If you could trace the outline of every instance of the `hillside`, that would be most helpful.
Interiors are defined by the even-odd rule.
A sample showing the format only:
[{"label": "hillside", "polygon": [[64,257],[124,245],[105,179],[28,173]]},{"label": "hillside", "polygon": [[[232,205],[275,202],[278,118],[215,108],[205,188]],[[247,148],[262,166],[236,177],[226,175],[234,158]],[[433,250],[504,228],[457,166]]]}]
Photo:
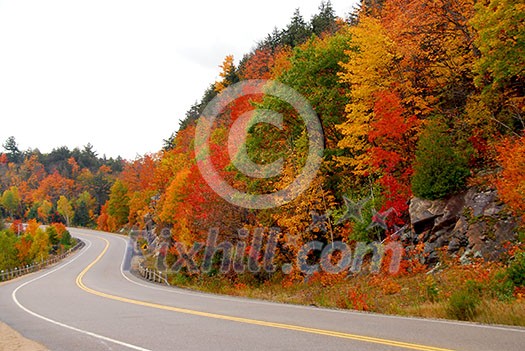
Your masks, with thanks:
[{"label": "hillside", "polygon": [[173,284],[266,298],[278,295],[285,301],[366,310],[525,325],[525,317],[512,311],[522,308],[525,282],[525,6],[521,1],[367,0],[348,19],[337,18],[329,2],[322,2],[318,14],[306,21],[297,9],[287,27],[270,33],[242,58],[226,56],[220,67],[220,79],[210,84],[200,100],[188,111],[179,129],[166,139],[162,151],[129,161],[99,158],[88,144],[84,150],[61,148],[43,156],[38,150],[20,151],[14,138],[6,141],[0,163],[3,216],[17,221],[33,219],[42,223],[61,222],[113,232],[126,232],[137,240],[150,265],[169,272]]}]

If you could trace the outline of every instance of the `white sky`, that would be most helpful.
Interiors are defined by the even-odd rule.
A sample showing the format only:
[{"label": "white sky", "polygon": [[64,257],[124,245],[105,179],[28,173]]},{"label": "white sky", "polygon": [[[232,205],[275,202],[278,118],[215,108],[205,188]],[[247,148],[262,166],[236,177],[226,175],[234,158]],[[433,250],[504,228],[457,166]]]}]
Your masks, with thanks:
[{"label": "white sky", "polygon": [[[160,150],[162,141],[178,128],[179,122],[193,103],[201,98],[204,91],[218,76],[219,66],[227,54],[234,54],[236,62],[275,27],[282,28],[289,22],[295,8],[299,8],[306,21],[316,12],[321,0],[269,0],[259,1],[223,0],[219,1],[105,0],[0,0],[0,145],[11,135],[15,137],[21,149],[36,148],[49,153],[54,147],[67,146],[71,149],[92,143],[99,155],[132,159],[139,155]],[[357,0],[331,0],[337,16],[347,16]]]}]

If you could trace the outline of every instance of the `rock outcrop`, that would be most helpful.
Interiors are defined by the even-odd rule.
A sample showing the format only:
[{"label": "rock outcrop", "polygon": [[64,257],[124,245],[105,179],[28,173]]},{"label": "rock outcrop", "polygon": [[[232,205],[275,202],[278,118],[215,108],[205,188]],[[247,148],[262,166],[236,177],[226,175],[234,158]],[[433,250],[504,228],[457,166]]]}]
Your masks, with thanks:
[{"label": "rock outcrop", "polygon": [[517,220],[513,218],[504,204],[499,200],[496,190],[481,191],[474,187],[465,192],[457,194],[446,199],[433,201],[416,198],[411,199],[409,211],[412,228],[411,237],[404,237],[414,244],[419,243],[424,243],[425,260],[429,263],[435,263],[438,259],[437,249],[447,247],[448,254],[461,256],[461,260],[466,263],[472,257],[482,257],[488,260],[498,260],[504,251],[504,243],[516,239]]}]

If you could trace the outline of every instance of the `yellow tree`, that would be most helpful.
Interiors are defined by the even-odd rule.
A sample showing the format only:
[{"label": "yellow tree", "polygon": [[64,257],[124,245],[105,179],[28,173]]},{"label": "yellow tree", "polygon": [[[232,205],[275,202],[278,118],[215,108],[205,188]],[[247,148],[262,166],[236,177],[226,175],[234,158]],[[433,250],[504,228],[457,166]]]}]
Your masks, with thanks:
[{"label": "yellow tree", "polygon": [[365,16],[361,18],[360,24],[350,29],[352,38],[351,43],[352,47],[346,51],[348,57],[346,62],[341,63],[342,71],[340,75],[340,79],[351,86],[349,93],[350,102],[346,107],[346,121],[338,126],[343,138],[339,141],[338,146],[347,151],[347,155],[337,158],[342,165],[349,167],[354,176],[359,177],[366,176],[368,172],[370,143],[368,141],[368,135],[370,131],[370,123],[373,117],[374,95],[380,91],[387,90],[396,82],[395,65],[398,59],[397,48],[395,44],[389,37],[378,19]]},{"label": "yellow tree", "polygon": [[73,207],[68,199],[64,196],[60,196],[60,197],[57,203],[57,210],[59,214],[63,216],[66,221],[66,225],[69,226],[70,222],[74,215],[74,212]]},{"label": "yellow tree", "polygon": [[14,219],[14,216],[18,214],[21,202],[19,191],[18,187],[12,185],[8,190],[4,191],[1,197],[0,202],[2,206],[9,214],[12,219]]},{"label": "yellow tree", "polygon": [[37,261],[43,261],[47,259],[49,255],[50,247],[50,243],[49,238],[44,229],[38,228],[32,240],[31,246],[29,250],[29,256]]},{"label": "yellow tree", "polygon": [[236,68],[234,64],[234,59],[233,55],[229,55],[225,57],[222,65],[218,66],[221,68],[220,76],[222,80],[215,82],[215,90],[220,93],[227,87],[239,81],[236,71]]},{"label": "yellow tree", "polygon": [[47,200],[43,200],[38,207],[37,211],[38,215],[39,218],[45,223],[47,223],[50,213],[51,215],[52,207],[53,207],[52,203]]},{"label": "yellow tree", "polygon": [[524,128],[523,116],[525,112],[525,28],[525,3],[521,0],[485,0],[476,2],[476,12],[471,22],[477,31],[476,44],[479,50],[480,54],[474,65],[475,81],[477,86],[482,89],[483,100],[490,107],[490,111],[500,120],[509,125],[518,124],[520,129]]}]

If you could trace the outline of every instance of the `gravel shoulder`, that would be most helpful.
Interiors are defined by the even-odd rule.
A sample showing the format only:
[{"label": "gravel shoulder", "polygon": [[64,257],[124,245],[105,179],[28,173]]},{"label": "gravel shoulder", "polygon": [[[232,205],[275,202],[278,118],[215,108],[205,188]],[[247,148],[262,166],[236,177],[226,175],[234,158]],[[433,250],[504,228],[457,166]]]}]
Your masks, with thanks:
[{"label": "gravel shoulder", "polygon": [[31,340],[24,338],[22,335],[5,324],[0,321],[0,351],[48,351],[48,349],[41,345]]}]

